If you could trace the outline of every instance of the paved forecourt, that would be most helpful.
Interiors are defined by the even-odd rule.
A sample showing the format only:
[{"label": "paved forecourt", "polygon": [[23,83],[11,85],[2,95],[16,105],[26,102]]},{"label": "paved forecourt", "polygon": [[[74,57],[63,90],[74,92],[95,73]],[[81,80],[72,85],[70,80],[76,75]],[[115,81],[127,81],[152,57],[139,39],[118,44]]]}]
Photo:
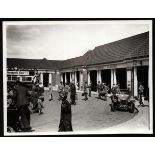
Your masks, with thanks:
[{"label": "paved forecourt", "polygon": [[[72,105],[72,120],[73,130],[78,132],[81,131],[98,131],[104,129],[110,128],[114,128],[118,126],[124,126],[127,124],[131,124],[126,128],[141,128],[148,129],[148,110],[148,106],[146,107],[141,107],[139,108],[139,112],[138,114],[128,113],[130,112],[119,111],[111,112],[109,104],[111,103],[111,101],[109,97],[107,101],[105,101],[97,99],[97,95],[93,93],[92,97],[89,97],[87,101],[82,100],[83,96],[82,97],[80,91],[78,94],[78,100],[76,100],[77,104],[76,105]],[[44,114],[40,115],[36,113],[31,114],[31,125],[35,132],[57,132],[60,119],[61,103],[61,101],[58,101],[58,93],[54,90],[53,95],[54,100],[50,101],[49,100],[49,96],[48,91],[45,91],[44,97],[45,96],[44,106],[43,110]],[[68,99],[70,102],[70,99],[68,95]]]}]

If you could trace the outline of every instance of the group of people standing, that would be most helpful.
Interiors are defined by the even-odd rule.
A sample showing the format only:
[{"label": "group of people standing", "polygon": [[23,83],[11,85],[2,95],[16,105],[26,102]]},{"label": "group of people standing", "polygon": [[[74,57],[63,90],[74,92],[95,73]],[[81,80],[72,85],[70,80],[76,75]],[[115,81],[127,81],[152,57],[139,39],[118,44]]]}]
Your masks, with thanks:
[{"label": "group of people standing", "polygon": [[[38,112],[39,115],[44,113],[42,112],[44,99],[43,92],[44,94],[44,88],[42,84],[43,83],[32,83],[29,87],[25,85],[21,82],[20,81],[16,81],[15,85],[8,88],[7,106],[9,108],[17,108],[18,114],[19,114],[20,128],[21,131],[26,132],[32,131],[32,129],[30,125],[30,113],[33,112]],[[31,104],[31,106],[30,106],[30,102]]]},{"label": "group of people standing", "polygon": [[64,86],[62,82],[60,82],[60,84],[58,86],[59,99],[57,100],[61,100],[61,96],[63,92],[64,93],[66,94],[64,95],[68,97],[69,92],[70,94],[70,96],[71,104],[76,105],[75,98],[76,100],[76,94],[77,96],[76,91],[76,87],[74,83],[74,81],[70,82],[69,86],[66,82]]},{"label": "group of people standing", "polygon": [[[14,104],[17,108],[20,116],[21,130],[25,132],[33,130],[32,129],[30,125],[30,111],[36,112],[40,115],[41,114],[43,114],[42,109],[44,108],[43,104],[44,100],[44,88],[42,84],[43,83],[32,83],[31,89],[29,89],[23,85],[20,81],[17,81],[13,89],[8,88],[8,107],[11,106],[11,102],[10,98],[14,98]],[[59,96],[58,100],[61,100],[61,110],[60,121],[58,130],[59,132],[64,131],[73,131],[72,125],[71,121],[72,117],[71,105],[76,105],[76,102],[75,102],[77,94],[76,91],[76,87],[74,81],[73,81],[69,83],[71,84],[64,83],[66,84],[64,86],[62,82],[58,85],[58,92]],[[97,87],[98,95],[98,99],[102,99],[103,96],[105,101],[107,100],[107,94],[109,91],[114,95],[115,95],[121,92],[120,91],[119,85],[113,85],[111,91],[110,88],[104,83],[100,83],[100,81],[98,81]],[[83,87],[83,91],[82,96],[85,96],[84,101],[88,100],[88,96],[91,97],[92,83],[87,84],[87,82],[85,82]],[[139,84],[139,89],[138,87],[139,93],[139,101],[140,105],[144,106],[142,99],[144,88],[140,82]],[[52,86],[53,85],[49,84],[49,101],[53,100],[53,91]],[[69,93],[71,102],[68,102],[67,97],[68,99]],[[32,103],[32,109],[29,108],[30,103]]]},{"label": "group of people standing", "polygon": [[[107,98],[107,94],[109,90],[109,87],[105,84],[107,83],[100,83],[100,81],[98,81],[97,88],[98,95],[98,99],[99,99],[103,98],[106,102]],[[85,101],[88,100],[88,96],[91,97],[92,86],[92,82],[90,80],[90,82],[88,85],[86,81],[84,84],[84,88],[83,86],[84,90],[84,91],[82,95],[82,96],[86,97],[84,99]]]}]

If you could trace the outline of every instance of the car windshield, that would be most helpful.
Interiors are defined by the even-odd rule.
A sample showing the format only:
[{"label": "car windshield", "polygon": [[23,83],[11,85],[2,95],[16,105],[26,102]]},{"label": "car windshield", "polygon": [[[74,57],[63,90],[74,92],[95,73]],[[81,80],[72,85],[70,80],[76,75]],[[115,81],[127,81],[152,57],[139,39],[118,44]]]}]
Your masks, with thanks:
[{"label": "car windshield", "polygon": [[120,89],[120,94],[124,94],[129,95],[129,91],[126,89]]}]

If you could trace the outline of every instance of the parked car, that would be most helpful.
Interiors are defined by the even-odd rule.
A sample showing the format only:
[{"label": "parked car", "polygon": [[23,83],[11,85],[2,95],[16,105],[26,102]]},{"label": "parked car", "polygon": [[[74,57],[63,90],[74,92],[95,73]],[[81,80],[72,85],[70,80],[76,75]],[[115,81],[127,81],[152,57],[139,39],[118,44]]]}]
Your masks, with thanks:
[{"label": "parked car", "polygon": [[122,92],[121,90],[120,94],[115,94],[114,96],[114,93],[111,97],[111,102],[112,100],[111,107],[111,111],[114,112],[116,110],[122,109],[123,110],[131,112],[129,113],[134,113],[135,109],[136,109],[135,106],[135,99],[133,98],[127,93],[129,91],[124,91]]}]

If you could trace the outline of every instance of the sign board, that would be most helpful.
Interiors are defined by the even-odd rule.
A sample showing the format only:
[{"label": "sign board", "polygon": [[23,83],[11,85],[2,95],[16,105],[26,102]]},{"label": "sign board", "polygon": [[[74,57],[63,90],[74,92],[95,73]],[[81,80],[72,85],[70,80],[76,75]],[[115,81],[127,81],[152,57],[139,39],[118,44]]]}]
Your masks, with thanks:
[{"label": "sign board", "polygon": [[7,71],[7,74],[10,75],[29,75],[29,71]]}]

